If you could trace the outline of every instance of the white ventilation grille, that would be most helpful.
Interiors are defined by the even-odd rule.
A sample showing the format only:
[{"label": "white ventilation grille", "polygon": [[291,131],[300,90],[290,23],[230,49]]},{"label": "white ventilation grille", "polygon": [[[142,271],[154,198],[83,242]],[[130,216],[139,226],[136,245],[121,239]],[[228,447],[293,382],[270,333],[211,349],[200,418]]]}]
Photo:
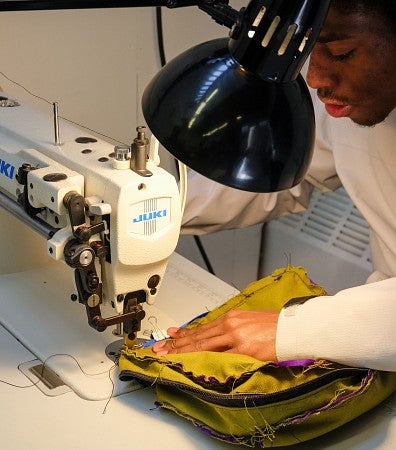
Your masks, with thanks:
[{"label": "white ventilation grille", "polygon": [[327,249],[333,248],[335,251],[339,251],[355,259],[359,259],[364,264],[371,264],[369,241],[369,228],[367,223],[350,199],[342,187],[335,192],[325,193],[315,190],[312,196],[309,209],[302,213],[290,215],[280,218],[279,222],[298,231],[310,239],[326,245]]}]

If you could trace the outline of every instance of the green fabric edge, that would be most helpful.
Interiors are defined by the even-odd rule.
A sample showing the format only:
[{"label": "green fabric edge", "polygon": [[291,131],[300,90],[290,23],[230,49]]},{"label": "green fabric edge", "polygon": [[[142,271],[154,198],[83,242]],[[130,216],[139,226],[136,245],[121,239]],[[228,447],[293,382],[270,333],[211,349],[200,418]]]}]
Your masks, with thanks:
[{"label": "green fabric edge", "polygon": [[[376,372],[366,387],[355,395],[327,410],[326,414],[316,413],[311,415],[297,424],[293,424],[291,420],[296,414],[323,406],[323,402],[319,397],[323,392],[328,402],[329,394],[336,395],[342,390],[352,393],[359,390],[360,384],[353,384],[352,380],[334,382],[320,389],[316,392],[312,391],[298,398],[278,403],[272,412],[270,407],[245,408],[231,408],[214,405],[175,389],[161,384],[161,380],[169,380],[205,391],[209,391],[185,376],[183,372],[189,373],[192,378],[212,373],[208,367],[216,367],[216,377],[220,383],[227,383],[230,373],[237,372],[239,377],[249,377],[250,374],[266,370],[272,362],[262,362],[247,356],[222,353],[222,370],[219,371],[219,358],[217,352],[200,352],[201,358],[197,358],[197,353],[189,353],[159,357],[150,348],[142,349],[129,349],[124,346],[119,360],[120,376],[124,372],[130,374],[144,374],[156,388],[157,401],[165,408],[169,409],[211,433],[212,437],[229,442],[231,435],[238,443],[249,446],[285,446],[308,440],[326,433],[344,424],[379,404],[396,390],[396,374],[387,372]],[[252,283],[240,293],[203,317],[190,323],[187,327],[192,327],[209,322],[233,309],[246,309],[250,310],[267,309],[280,310],[289,298],[326,295],[325,289],[311,282],[303,267],[293,267],[289,265],[273,272],[270,276]],[[239,434],[230,424],[240,424],[249,419],[257,425]],[[313,377],[320,376],[320,372],[335,367],[319,363],[311,372]],[[283,282],[291,282],[293,286],[292,296],[288,288],[284,289]],[[241,390],[244,386],[238,386],[232,393]],[[223,423],[224,417],[228,417],[228,425]],[[280,368],[285,372],[291,369]],[[295,379],[298,386],[298,375]],[[265,302],[261,296],[266,296]],[[282,412],[281,416],[275,412]]]}]

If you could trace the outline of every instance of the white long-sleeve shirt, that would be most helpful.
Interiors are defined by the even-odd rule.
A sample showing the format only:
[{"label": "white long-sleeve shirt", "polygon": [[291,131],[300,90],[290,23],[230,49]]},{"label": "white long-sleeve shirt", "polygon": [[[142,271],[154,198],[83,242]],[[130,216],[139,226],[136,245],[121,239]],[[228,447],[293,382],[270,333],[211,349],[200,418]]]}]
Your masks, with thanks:
[{"label": "white long-sleeve shirt", "polygon": [[334,119],[329,117],[313,93],[316,111],[317,133],[315,152],[307,177],[301,184],[292,189],[278,193],[262,194],[244,192],[222,186],[192,172],[189,177],[188,195],[183,222],[182,232],[186,234],[202,234],[229,228],[239,228],[270,220],[285,214],[302,211],[307,207],[313,186],[323,190],[333,190],[342,184],[370,226],[370,239],[374,271],[366,285],[343,290],[334,296],[315,298],[292,308],[283,308],[279,318],[276,342],[278,359],[313,358],[324,358],[347,364],[358,365],[378,369],[396,371],[396,110],[382,123],[370,128],[359,127],[346,118]]},{"label": "white long-sleeve shirt", "polygon": [[276,345],[276,352],[279,360],[283,360],[307,358],[318,359],[322,358],[353,366],[359,366],[375,368],[381,370],[396,371],[395,341],[396,337],[396,278],[389,279],[374,283],[343,290],[333,296],[317,297],[301,305],[293,305],[282,309],[278,322]]}]

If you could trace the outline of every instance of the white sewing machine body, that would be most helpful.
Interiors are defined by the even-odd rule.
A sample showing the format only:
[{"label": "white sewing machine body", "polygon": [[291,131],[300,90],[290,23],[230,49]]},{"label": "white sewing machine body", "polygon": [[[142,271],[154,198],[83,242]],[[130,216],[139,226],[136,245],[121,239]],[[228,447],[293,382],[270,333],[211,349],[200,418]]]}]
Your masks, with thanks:
[{"label": "white sewing machine body", "polygon": [[[158,157],[141,130],[136,140],[143,153],[143,163],[135,160],[142,157],[134,153],[125,156],[125,148],[118,161],[113,145],[88,135],[76,127],[61,122],[61,142],[55,143],[55,131],[51,117],[7,98],[0,109],[0,191],[16,204],[22,202],[33,226],[36,218],[54,230],[49,233],[47,244],[47,254],[55,260],[71,260],[76,271],[77,298],[89,308],[95,308],[103,302],[111,304],[117,316],[127,312],[130,299],[136,303],[153,303],[159,290],[169,258],[176,246],[179,234],[181,215],[180,199],[177,184],[173,176],[158,166]],[[13,254],[23,254],[23,264],[37,259],[36,249],[27,247],[19,248],[19,236],[2,223],[2,235],[12,241]]]}]

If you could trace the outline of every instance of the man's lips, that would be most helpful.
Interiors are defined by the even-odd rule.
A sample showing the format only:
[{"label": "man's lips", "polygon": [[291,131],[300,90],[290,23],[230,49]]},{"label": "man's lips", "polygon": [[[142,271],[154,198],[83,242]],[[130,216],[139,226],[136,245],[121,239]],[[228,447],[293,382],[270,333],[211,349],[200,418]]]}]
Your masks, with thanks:
[{"label": "man's lips", "polygon": [[323,102],[325,103],[325,108],[328,114],[333,117],[336,118],[346,117],[350,114],[351,106],[349,105],[335,104]]},{"label": "man's lips", "polygon": [[318,93],[319,100],[325,104],[325,108],[328,114],[331,116],[336,118],[345,117],[349,115],[351,108],[351,106],[345,103],[340,101],[339,103],[334,99],[332,100],[328,99],[327,100],[325,96],[320,95],[320,93]]}]

